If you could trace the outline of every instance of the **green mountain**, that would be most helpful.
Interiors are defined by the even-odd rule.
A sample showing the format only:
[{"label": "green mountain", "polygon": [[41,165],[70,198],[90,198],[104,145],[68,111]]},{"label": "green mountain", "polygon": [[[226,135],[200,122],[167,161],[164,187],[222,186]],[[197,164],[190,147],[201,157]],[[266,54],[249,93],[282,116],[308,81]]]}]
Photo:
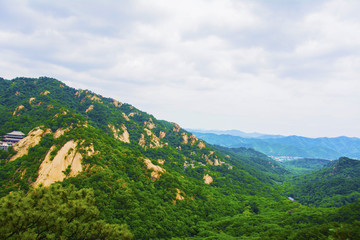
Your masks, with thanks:
[{"label": "green mountain", "polygon": [[[11,80],[0,79],[0,135],[15,131],[22,131],[27,136],[7,151],[0,150],[0,239],[132,239],[300,239],[304,232],[316,239],[322,239],[343,234],[359,236],[357,212],[351,210],[359,208],[360,202],[340,208],[319,209],[307,207],[289,200],[282,194],[280,181],[289,172],[260,153],[246,149],[223,149],[209,145],[176,124],[161,120],[128,104],[104,97],[87,90],[76,90],[55,79],[43,77],[35,79],[19,78]],[[345,217],[341,215],[344,211],[351,213]]]},{"label": "green mountain", "polygon": [[274,156],[286,156],[310,158],[331,159],[336,159],[342,156],[345,156],[353,158],[360,159],[360,138],[341,137],[331,138],[309,138],[298,136],[291,136],[283,137],[275,135],[274,138],[253,138],[247,138],[231,135],[220,135],[212,133],[208,133],[192,131],[198,137],[211,144],[219,145],[227,147],[241,147],[252,148],[267,155]]},{"label": "green mountain", "polygon": [[212,146],[218,151],[231,157],[231,159],[237,162],[241,163],[244,169],[263,182],[267,183],[269,185],[277,185],[276,182],[282,182],[287,174],[291,173],[283,167],[280,163],[267,156],[264,154],[254,150],[255,149],[239,147],[241,148],[229,148],[218,146]]},{"label": "green mountain", "polygon": [[322,206],[326,207],[331,206],[340,206],[357,201],[360,197],[360,161],[343,157],[335,161],[328,163],[325,167],[311,173],[294,177],[290,184],[291,186],[289,189],[288,194],[295,198],[301,203],[309,205]]},{"label": "green mountain", "polygon": [[281,162],[281,165],[293,173],[300,175],[307,173],[309,173],[315,170],[322,168],[331,162],[331,160],[321,159],[303,158],[298,159],[286,160],[285,160]]}]

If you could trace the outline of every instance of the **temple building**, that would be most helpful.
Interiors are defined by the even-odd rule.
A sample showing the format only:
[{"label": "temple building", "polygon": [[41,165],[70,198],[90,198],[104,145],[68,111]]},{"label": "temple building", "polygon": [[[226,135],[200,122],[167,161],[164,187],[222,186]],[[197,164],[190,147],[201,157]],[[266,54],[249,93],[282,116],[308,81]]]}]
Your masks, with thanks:
[{"label": "temple building", "polygon": [[7,134],[2,137],[2,143],[0,140],[0,149],[7,150],[8,148],[8,147],[12,146],[18,142],[25,137],[25,134],[19,131],[14,131],[12,132]]}]

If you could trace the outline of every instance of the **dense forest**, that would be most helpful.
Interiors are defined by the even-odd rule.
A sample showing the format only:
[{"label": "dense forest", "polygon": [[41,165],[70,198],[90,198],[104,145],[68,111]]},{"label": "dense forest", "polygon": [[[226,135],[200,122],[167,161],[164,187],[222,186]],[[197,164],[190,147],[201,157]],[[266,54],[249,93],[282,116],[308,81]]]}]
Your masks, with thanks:
[{"label": "dense forest", "polygon": [[331,160],[324,159],[304,158],[299,158],[301,159],[296,159],[286,160],[282,161],[281,164],[284,168],[288,169],[294,174],[300,175],[314,171],[324,167],[329,164]]},{"label": "dense forest", "polygon": [[[8,151],[0,150],[0,239],[360,239],[360,214],[358,161],[346,158],[342,158],[306,175],[295,174],[293,170],[252,149],[244,148],[228,148],[210,145],[176,124],[161,120],[128,104],[104,97],[87,90],[74,89],[55,79],[40,76],[40,78],[18,78],[11,80],[0,79],[0,135],[15,131],[22,131],[27,136]],[[288,200],[289,196],[294,197],[297,201]]]}]

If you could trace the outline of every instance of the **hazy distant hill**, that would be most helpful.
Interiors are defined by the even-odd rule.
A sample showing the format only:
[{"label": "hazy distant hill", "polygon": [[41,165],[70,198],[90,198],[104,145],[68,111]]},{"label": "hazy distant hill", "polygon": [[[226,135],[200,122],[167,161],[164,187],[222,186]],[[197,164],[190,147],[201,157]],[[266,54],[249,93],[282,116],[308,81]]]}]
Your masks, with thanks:
[{"label": "hazy distant hill", "polygon": [[256,138],[260,139],[275,138],[280,138],[285,136],[279,135],[274,135],[258,133],[256,132],[252,133],[248,133],[238,130],[210,130],[192,129],[185,129],[190,132],[203,133],[213,133],[219,135],[228,135],[237,136],[245,138]]},{"label": "hazy distant hill", "polygon": [[360,159],[360,139],[358,138],[343,137],[329,138],[309,138],[298,136],[293,136],[270,138],[265,138],[261,139],[257,138],[247,138],[230,135],[220,135],[212,133],[196,132],[193,131],[198,137],[212,144],[214,144],[229,147],[243,147],[252,148],[265,154],[273,156],[287,156],[311,158],[336,159],[342,156],[345,156],[353,158]]}]

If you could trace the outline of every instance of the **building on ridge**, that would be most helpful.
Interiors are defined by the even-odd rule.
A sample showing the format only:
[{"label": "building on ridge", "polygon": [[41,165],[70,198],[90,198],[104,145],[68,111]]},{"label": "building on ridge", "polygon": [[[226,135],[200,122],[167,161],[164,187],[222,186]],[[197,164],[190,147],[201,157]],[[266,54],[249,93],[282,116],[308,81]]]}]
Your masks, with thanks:
[{"label": "building on ridge", "polygon": [[3,150],[8,150],[9,147],[12,146],[18,142],[25,137],[25,134],[19,131],[14,131],[2,136],[2,141],[0,141],[0,149]]},{"label": "building on ridge", "polygon": [[9,144],[5,142],[0,142],[0,150],[8,150]]},{"label": "building on ridge", "polygon": [[9,133],[4,136],[3,137],[3,142],[7,143],[11,143],[14,144],[18,142],[25,137],[25,134],[19,131],[14,131],[10,133]]}]

